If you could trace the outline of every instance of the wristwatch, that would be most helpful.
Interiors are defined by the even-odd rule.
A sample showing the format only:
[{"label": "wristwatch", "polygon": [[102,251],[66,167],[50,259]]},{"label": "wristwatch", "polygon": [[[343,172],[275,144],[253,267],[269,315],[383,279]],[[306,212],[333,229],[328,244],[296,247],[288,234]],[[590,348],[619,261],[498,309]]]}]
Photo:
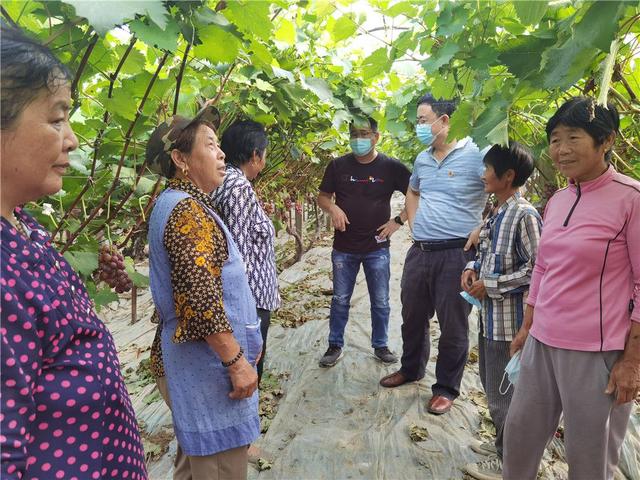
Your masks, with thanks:
[{"label": "wristwatch", "polygon": [[405,224],[404,223],[399,215],[398,215],[394,217],[394,221],[401,226]]}]

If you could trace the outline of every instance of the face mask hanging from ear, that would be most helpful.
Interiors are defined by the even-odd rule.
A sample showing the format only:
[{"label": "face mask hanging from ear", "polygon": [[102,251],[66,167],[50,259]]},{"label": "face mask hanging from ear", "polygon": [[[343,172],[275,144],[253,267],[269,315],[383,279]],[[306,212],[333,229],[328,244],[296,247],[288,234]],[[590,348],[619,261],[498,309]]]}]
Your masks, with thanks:
[{"label": "face mask hanging from ear", "polygon": [[[506,366],[503,375],[501,382],[499,386],[499,393],[502,395],[506,395],[512,385],[516,385],[518,380],[520,369],[520,365],[521,349],[515,353]],[[505,389],[503,389],[503,385],[507,377],[509,383]]]},{"label": "face mask hanging from ear", "polygon": [[437,135],[434,136],[432,126],[442,117],[439,117],[436,121],[430,124],[416,124],[416,134],[419,141],[426,146],[430,146],[434,140]]},{"label": "face mask hanging from ear", "polygon": [[426,146],[430,146],[433,141],[433,135],[430,124],[416,124],[416,135],[419,141]]}]

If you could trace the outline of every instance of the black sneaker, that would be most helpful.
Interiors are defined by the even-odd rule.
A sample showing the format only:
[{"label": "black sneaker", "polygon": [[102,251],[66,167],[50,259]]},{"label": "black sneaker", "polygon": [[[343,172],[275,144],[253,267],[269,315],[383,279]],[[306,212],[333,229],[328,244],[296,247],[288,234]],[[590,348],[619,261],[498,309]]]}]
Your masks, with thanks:
[{"label": "black sneaker", "polygon": [[374,355],[380,360],[384,363],[389,364],[396,363],[398,360],[396,356],[386,347],[380,347],[374,349]]},{"label": "black sneaker", "polygon": [[320,367],[331,367],[335,365],[343,356],[343,352],[341,347],[333,346],[330,345],[324,355],[319,362]]}]

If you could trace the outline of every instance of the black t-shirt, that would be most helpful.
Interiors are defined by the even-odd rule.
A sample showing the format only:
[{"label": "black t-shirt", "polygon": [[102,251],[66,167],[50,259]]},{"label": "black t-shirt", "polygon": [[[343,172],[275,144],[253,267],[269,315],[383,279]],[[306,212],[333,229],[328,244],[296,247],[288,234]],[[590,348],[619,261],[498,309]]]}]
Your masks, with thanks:
[{"label": "black t-shirt", "polygon": [[376,237],[378,228],[389,220],[391,214],[390,207],[390,199],[395,190],[406,194],[411,173],[407,167],[400,162],[381,153],[369,164],[360,164],[351,153],[335,159],[327,166],[319,191],[330,194],[335,193],[336,203],[345,213],[349,221],[344,232],[335,231],[333,247],[337,250],[348,253],[365,253],[389,246],[389,241],[377,242]]}]

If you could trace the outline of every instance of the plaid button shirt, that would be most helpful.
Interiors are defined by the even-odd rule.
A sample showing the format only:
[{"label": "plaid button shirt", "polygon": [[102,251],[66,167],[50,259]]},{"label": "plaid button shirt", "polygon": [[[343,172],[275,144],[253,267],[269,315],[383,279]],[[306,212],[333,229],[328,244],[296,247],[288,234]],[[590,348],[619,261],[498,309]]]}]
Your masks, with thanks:
[{"label": "plaid button shirt", "polygon": [[232,235],[245,263],[249,284],[258,308],[273,311],[280,307],[281,300],[279,294],[274,245],[275,231],[273,224],[261,206],[252,185],[239,168],[227,163],[225,177],[222,185],[212,192],[211,197],[213,202]]},{"label": "plaid button shirt", "polygon": [[467,268],[473,268],[484,283],[488,295],[482,300],[481,327],[485,338],[498,341],[511,341],[522,324],[524,312],[524,297],[527,295],[539,242],[542,224],[542,219],[534,207],[517,193],[511,197],[493,214],[485,220],[481,229],[478,257],[476,261],[468,263]]}]

